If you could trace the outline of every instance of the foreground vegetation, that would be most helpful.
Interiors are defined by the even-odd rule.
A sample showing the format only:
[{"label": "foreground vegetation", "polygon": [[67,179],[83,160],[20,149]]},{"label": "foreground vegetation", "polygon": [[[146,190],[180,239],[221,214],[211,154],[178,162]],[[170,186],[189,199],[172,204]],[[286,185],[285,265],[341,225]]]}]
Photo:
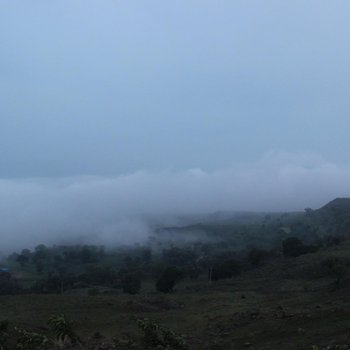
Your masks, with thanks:
[{"label": "foreground vegetation", "polygon": [[[307,210],[303,213],[246,216],[227,220],[213,221],[182,227],[160,229],[157,235],[145,245],[108,250],[102,247],[86,246],[48,247],[41,245],[32,251],[25,249],[4,259],[1,280],[0,310],[1,314],[1,337],[3,349],[79,348],[104,349],[321,349],[347,349],[350,342],[350,274],[350,208],[348,200],[337,200],[316,211]],[[66,325],[64,337],[55,331],[54,319]],[[171,231],[171,237],[179,237],[178,241],[161,239],[165,231]],[[44,343],[21,345],[30,336]],[[194,237],[189,242],[180,238],[188,232]]]}]

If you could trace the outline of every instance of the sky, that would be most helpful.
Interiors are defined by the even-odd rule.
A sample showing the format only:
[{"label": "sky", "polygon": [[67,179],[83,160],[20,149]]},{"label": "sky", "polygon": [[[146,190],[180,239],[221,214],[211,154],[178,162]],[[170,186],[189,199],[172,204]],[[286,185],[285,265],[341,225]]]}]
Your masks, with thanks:
[{"label": "sky", "polygon": [[155,0],[145,1],[91,0],[29,1],[5,0],[0,3],[0,177],[56,177],[89,175],[112,176],[143,170],[157,171],[166,169],[183,170],[194,168],[213,170],[248,161],[256,161],[270,151],[313,152],[337,163],[348,163],[350,119],[348,115],[350,104],[349,98],[350,24],[348,20],[349,1],[214,1],[202,0],[170,1]]},{"label": "sky", "polygon": [[[124,1],[112,0],[94,1],[88,0],[32,1],[2,0],[0,6],[0,209],[0,218],[5,232],[25,232],[25,227],[38,231],[39,223],[45,213],[49,230],[75,230],[89,215],[95,219],[88,224],[97,231],[110,224],[115,213],[188,211],[192,212],[239,209],[260,210],[296,210],[309,205],[316,207],[337,196],[349,196],[349,145],[350,23],[348,19],[350,1],[215,0],[142,0]],[[77,223],[73,224],[68,203],[80,206]]]}]

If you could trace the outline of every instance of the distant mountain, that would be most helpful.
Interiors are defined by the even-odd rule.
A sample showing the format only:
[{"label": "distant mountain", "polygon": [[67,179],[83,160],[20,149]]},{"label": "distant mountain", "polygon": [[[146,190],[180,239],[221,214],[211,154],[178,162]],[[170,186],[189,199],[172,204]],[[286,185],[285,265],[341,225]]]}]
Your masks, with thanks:
[{"label": "distant mountain", "polygon": [[342,212],[346,212],[350,213],[350,198],[336,198],[319,209],[319,211],[325,211]]},{"label": "distant mountain", "polygon": [[167,240],[175,240],[187,242],[192,241],[209,241],[214,239],[219,241],[232,242],[240,249],[249,243],[250,245],[261,246],[261,237],[263,237],[267,248],[278,244],[282,239],[292,236],[298,237],[304,241],[315,241],[321,237],[330,236],[350,236],[350,198],[337,198],[316,210],[305,209],[305,212],[259,212],[237,211],[218,211],[213,213],[182,216],[177,218],[176,222],[172,223],[170,222],[158,225],[154,228],[154,234]]},{"label": "distant mountain", "polygon": [[314,211],[311,217],[314,221],[324,227],[325,231],[330,234],[341,235],[350,235],[350,198],[336,198],[319,209]]}]

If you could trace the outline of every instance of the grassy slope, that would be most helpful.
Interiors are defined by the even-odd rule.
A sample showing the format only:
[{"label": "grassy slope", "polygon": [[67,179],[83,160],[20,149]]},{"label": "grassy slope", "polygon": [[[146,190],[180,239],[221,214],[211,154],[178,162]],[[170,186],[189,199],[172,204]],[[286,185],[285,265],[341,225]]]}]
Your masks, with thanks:
[{"label": "grassy slope", "polygon": [[316,278],[312,276],[321,260],[331,255],[346,258],[350,257],[350,242],[344,242],[340,246],[305,255],[294,259],[279,258],[261,268],[248,272],[237,278],[218,282],[210,286],[205,281],[183,282],[172,295],[161,295],[153,291],[153,285],[145,286],[143,294],[136,296],[122,295],[110,295],[88,296],[83,292],[79,294],[51,295],[0,296],[0,311],[2,319],[6,319],[22,327],[40,330],[45,327],[47,318],[52,314],[63,313],[76,322],[76,330],[86,342],[96,330],[106,337],[106,341],[114,336],[121,336],[126,333],[137,336],[134,317],[150,317],[172,328],[176,331],[187,334],[194,349],[238,349],[249,348],[248,342],[257,349],[311,349],[311,344],[326,345],[333,340],[340,344],[348,342],[350,322],[350,285],[333,292],[328,288],[333,278]]}]

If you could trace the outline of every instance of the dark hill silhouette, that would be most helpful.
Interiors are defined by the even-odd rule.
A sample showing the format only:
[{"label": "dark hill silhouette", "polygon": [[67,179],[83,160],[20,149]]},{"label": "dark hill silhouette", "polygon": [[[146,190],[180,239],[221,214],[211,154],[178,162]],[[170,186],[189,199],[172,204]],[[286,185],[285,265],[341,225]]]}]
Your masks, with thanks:
[{"label": "dark hill silhouette", "polygon": [[319,210],[324,211],[330,211],[345,212],[349,212],[350,214],[350,198],[336,198],[319,209]]},{"label": "dark hill silhouette", "polygon": [[336,198],[319,209],[315,211],[314,219],[315,223],[319,223],[323,225],[327,233],[338,235],[350,235],[350,198]]}]

